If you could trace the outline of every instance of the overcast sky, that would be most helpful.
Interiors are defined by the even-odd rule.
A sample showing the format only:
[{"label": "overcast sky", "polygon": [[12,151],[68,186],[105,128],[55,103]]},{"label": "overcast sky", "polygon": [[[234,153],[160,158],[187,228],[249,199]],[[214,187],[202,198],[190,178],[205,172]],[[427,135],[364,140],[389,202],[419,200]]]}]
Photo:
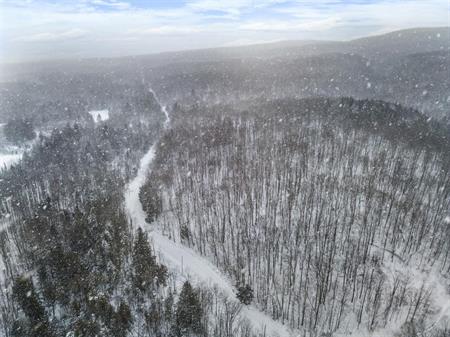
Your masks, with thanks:
[{"label": "overcast sky", "polygon": [[343,40],[405,28],[418,27],[450,26],[450,0],[122,0],[62,0],[58,1],[40,0],[0,0],[0,62],[12,62],[60,58],[132,55],[174,50],[246,44],[291,39],[301,40],[318,39],[334,39]]}]

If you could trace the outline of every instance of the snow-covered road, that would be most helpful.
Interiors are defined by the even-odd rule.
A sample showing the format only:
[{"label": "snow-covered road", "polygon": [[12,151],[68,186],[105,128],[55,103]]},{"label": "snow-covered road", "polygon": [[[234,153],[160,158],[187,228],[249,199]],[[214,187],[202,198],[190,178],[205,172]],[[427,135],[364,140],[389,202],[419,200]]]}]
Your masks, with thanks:
[{"label": "snow-covered road", "polygon": [[[234,288],[231,283],[212,263],[189,248],[174,242],[158,232],[145,220],[146,216],[139,199],[139,191],[141,187],[145,182],[147,176],[152,162],[155,156],[155,145],[153,145],[144,156],[141,160],[137,175],[128,185],[125,194],[125,205],[128,216],[134,229],[141,227],[149,233],[149,238],[152,240],[154,248],[160,257],[162,261],[169,269],[187,277],[196,282],[216,286],[230,301],[237,301],[234,291]],[[267,336],[274,337],[289,337],[293,336],[288,327],[274,320],[270,317],[253,306],[245,306],[240,313],[252,324],[254,328],[261,331],[265,330]],[[170,124],[170,118],[165,106],[161,105],[161,112],[165,114],[166,120],[164,124],[164,128],[168,128]],[[154,92],[150,90],[155,96]]]}]

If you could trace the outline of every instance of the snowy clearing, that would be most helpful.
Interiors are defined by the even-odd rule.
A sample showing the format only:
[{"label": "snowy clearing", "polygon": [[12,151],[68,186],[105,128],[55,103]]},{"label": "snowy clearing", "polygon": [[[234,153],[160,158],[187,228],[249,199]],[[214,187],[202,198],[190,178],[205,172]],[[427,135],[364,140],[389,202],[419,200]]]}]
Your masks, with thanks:
[{"label": "snowy clearing", "polygon": [[109,110],[105,109],[103,110],[93,110],[88,112],[91,116],[93,119],[95,123],[102,122],[103,122],[109,119]]},{"label": "snowy clearing", "polygon": [[7,169],[21,160],[25,152],[30,151],[38,140],[39,139],[40,131],[36,131],[36,137],[32,140],[20,145],[21,146],[0,143],[0,170]]},{"label": "snowy clearing", "polygon": [[[149,238],[152,240],[155,251],[157,251],[162,261],[172,270],[195,281],[218,287],[229,300],[233,301],[237,301],[234,289],[229,280],[210,262],[192,250],[182,245],[172,241],[163,235],[155,231],[150,224],[145,221],[146,216],[139,198],[139,191],[141,187],[145,182],[149,168],[155,156],[155,145],[153,145],[141,160],[137,176],[129,183],[125,192],[125,207],[132,225],[136,229],[141,227],[149,232]],[[266,331],[268,336],[275,337],[290,337],[294,335],[288,327],[274,320],[269,316],[259,310],[254,306],[250,305],[243,308],[241,315],[248,319],[255,329]],[[165,128],[169,126],[170,120],[166,108],[161,105],[161,111],[166,115]]]},{"label": "snowy clearing", "polygon": [[5,169],[9,168],[12,165],[16,163],[21,160],[23,153],[17,153],[13,154],[7,153],[0,153],[0,169]]}]

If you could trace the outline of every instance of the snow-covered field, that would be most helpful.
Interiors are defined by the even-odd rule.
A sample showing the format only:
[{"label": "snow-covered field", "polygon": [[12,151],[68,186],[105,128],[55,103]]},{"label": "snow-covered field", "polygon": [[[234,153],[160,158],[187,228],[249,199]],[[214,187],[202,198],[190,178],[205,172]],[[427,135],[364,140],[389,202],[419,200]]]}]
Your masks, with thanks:
[{"label": "snow-covered field", "polygon": [[2,137],[3,132],[2,134],[1,128],[7,123],[0,123],[0,170],[9,168],[12,165],[18,162],[22,157],[23,153],[25,149],[17,147],[15,147],[3,144]]},{"label": "snow-covered field", "polygon": [[93,110],[88,112],[91,116],[93,119],[95,123],[105,121],[109,119],[109,110],[105,109],[103,110]]},{"label": "snow-covered field", "polygon": [[4,169],[8,168],[12,165],[16,163],[21,159],[23,154],[22,152],[16,153],[4,153],[0,152],[0,169]]},{"label": "snow-covered field", "polygon": [[[153,145],[141,160],[139,169],[136,177],[129,183],[125,192],[125,205],[130,221],[135,229],[141,227],[149,232],[149,237],[152,241],[155,250],[165,265],[182,278],[187,278],[199,284],[204,284],[217,287],[229,300],[237,302],[235,290],[230,281],[210,262],[191,249],[181,244],[174,242],[165,236],[158,232],[145,220],[146,216],[139,198],[139,191],[141,187],[145,182],[150,167],[155,155],[155,145]],[[273,337],[290,337],[295,335],[288,327],[274,320],[268,315],[260,311],[254,306],[250,305],[243,308],[241,315],[248,320],[256,330],[262,331],[266,331],[267,335]],[[168,113],[165,107],[161,105],[161,109],[166,117],[165,128],[169,127],[170,121]]]}]

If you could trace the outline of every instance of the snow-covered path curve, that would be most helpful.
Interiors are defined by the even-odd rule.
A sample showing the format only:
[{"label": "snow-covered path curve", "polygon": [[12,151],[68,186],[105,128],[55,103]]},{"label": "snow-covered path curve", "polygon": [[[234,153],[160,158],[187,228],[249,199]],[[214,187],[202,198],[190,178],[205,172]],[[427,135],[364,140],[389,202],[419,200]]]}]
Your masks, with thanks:
[{"label": "snow-covered path curve", "polygon": [[[128,216],[134,229],[141,227],[149,232],[149,237],[153,242],[154,249],[168,268],[197,282],[215,286],[230,300],[237,301],[233,287],[230,282],[212,263],[189,248],[177,243],[173,242],[163,235],[154,230],[150,224],[145,221],[146,216],[139,198],[139,191],[141,187],[145,182],[151,164],[155,156],[155,145],[153,145],[143,157],[140,162],[140,165],[136,176],[127,186],[125,193],[125,205]],[[254,328],[262,331],[265,330],[268,337],[289,337],[293,336],[288,327],[276,321],[253,306],[244,306],[241,315],[248,319]],[[164,124],[164,128],[168,128],[170,124],[170,118],[165,106],[161,105],[161,112],[165,114],[166,120]],[[150,90],[154,95],[156,99],[154,91]]]}]

